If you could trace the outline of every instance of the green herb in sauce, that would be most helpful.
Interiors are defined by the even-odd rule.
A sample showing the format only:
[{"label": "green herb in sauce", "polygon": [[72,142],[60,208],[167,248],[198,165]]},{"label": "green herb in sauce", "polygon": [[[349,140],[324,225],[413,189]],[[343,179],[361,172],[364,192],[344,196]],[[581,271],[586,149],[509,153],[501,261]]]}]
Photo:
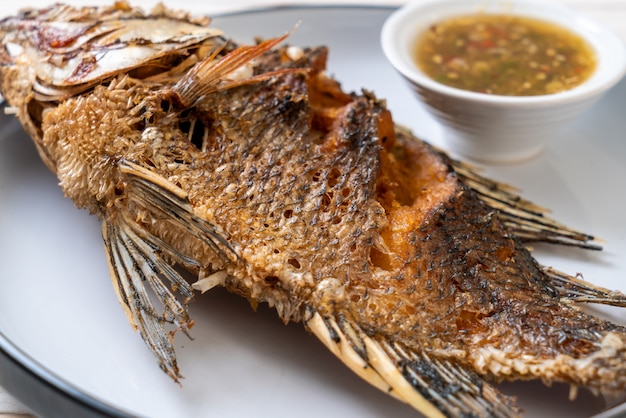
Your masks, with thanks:
[{"label": "green herb in sauce", "polygon": [[591,46],[578,35],[557,25],[536,19],[507,15],[477,14],[452,18],[433,25],[418,38],[415,50],[415,58],[418,65],[429,77],[444,84],[461,89],[490,94],[518,96],[527,96],[549,94],[573,88],[580,84],[592,74],[596,65],[595,54]]}]

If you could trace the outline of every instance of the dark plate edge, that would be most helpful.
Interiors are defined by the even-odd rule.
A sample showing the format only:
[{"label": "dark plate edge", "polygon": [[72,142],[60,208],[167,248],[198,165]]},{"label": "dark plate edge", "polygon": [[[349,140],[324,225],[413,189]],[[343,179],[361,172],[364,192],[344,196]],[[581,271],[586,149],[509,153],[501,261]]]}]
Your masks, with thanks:
[{"label": "dark plate edge", "polygon": [[0,385],[23,404],[32,412],[38,416],[55,417],[107,417],[126,418],[132,415],[82,391],[54,373],[25,353],[0,332]]}]

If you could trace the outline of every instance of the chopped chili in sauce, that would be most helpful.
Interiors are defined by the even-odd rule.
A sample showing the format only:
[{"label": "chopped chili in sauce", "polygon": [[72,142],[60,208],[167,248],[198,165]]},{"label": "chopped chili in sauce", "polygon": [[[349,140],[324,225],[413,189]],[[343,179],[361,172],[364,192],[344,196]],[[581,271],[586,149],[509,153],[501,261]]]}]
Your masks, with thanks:
[{"label": "chopped chili in sauce", "polygon": [[447,19],[433,25],[417,39],[414,56],[417,64],[429,77],[444,84],[461,89],[496,95],[527,96],[549,94],[571,89],[586,80],[595,70],[596,60],[593,48],[578,35],[558,25],[532,18],[508,15],[477,14]]}]

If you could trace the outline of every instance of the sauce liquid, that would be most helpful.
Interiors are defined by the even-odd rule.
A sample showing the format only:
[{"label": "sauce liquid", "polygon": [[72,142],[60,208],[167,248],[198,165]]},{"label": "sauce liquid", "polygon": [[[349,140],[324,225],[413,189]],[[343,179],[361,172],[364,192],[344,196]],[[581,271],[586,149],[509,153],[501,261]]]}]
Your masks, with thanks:
[{"label": "sauce liquid", "polygon": [[438,82],[461,89],[490,94],[517,96],[526,96],[550,94],[570,89],[584,82],[595,70],[596,60],[593,48],[578,35],[560,26],[537,19],[507,15],[477,14],[447,19],[433,25],[418,38],[413,56],[421,70]]}]

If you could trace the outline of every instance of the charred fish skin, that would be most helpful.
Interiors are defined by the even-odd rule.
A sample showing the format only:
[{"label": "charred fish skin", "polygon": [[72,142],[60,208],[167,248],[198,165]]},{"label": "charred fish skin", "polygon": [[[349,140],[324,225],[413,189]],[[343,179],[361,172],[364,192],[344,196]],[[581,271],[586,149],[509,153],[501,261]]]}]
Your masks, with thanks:
[{"label": "charred fish skin", "polygon": [[[486,179],[394,125],[386,105],[369,92],[347,94],[324,73],[328,51],[324,47],[297,49],[278,46],[286,37],[240,46],[228,41],[207,21],[158,7],[149,14],[120,2],[108,7],[77,8],[59,5],[0,21],[0,87],[4,97],[35,142],[43,161],[57,174],[62,189],[75,203],[100,217],[113,286],[128,317],[170,377],[180,379],[172,342],[176,330],[187,333],[193,322],[186,310],[195,293],[220,285],[247,298],[253,305],[264,302],[273,306],[284,321],[300,321],[359,376],[429,416],[520,416],[514,400],[495,389],[493,381],[534,378],[571,383],[604,393],[623,393],[626,388],[626,329],[584,313],[574,302],[587,302],[626,306],[626,297],[537,264],[524,244],[537,241],[594,248],[592,237],[562,226],[503,185]],[[184,266],[199,276],[193,286],[183,279],[176,266]],[[146,24],[163,28],[157,33],[144,29]]]}]

